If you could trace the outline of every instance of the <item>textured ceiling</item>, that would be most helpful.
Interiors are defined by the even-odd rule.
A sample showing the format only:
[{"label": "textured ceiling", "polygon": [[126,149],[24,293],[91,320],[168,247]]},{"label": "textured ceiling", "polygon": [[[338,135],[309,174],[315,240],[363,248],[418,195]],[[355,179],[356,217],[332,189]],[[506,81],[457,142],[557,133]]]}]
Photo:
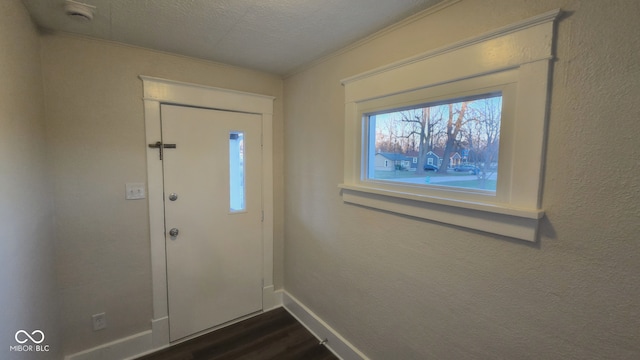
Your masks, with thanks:
[{"label": "textured ceiling", "polygon": [[277,74],[287,74],[302,66],[413,14],[443,0],[85,0],[81,2],[96,6],[93,22],[84,22],[67,16],[64,11],[65,0],[22,0],[35,21],[41,28],[78,34],[255,69]]}]

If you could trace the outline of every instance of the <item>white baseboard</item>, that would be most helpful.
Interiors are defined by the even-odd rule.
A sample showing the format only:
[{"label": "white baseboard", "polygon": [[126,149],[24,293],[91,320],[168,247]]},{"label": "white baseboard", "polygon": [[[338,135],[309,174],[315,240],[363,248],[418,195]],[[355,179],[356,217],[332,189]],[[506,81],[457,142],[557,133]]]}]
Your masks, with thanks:
[{"label": "white baseboard", "polygon": [[[283,307],[314,335],[320,341],[327,339],[325,345],[338,357],[343,360],[369,360],[366,356],[293,296],[282,290],[275,290],[271,287],[265,287],[263,295],[264,312]],[[77,353],[65,356],[64,360],[104,360],[123,359],[128,360],[169,346],[169,340],[162,334],[168,334],[168,317],[152,320],[152,329]]]},{"label": "white baseboard", "polygon": [[148,330],[143,332],[105,344],[80,352],[71,355],[65,356],[65,360],[102,360],[125,359],[130,359],[148,351],[152,348],[152,330]]},{"label": "white baseboard", "polygon": [[293,296],[285,291],[283,293],[283,307],[290,313],[314,335],[320,341],[326,341],[324,345],[338,357],[343,360],[370,360],[366,356],[348,341]]},{"label": "white baseboard", "polygon": [[[65,356],[65,360],[98,360],[131,359],[152,352],[157,351],[170,345],[169,336],[169,328],[168,317],[156,319],[152,319],[151,324],[152,329],[102,345],[70,355]],[[277,308],[282,307],[283,290],[276,290],[273,286],[263,287],[263,311],[266,312]]]},{"label": "white baseboard", "polygon": [[266,312],[272,310],[276,308],[282,307],[283,291],[281,290],[275,290],[275,286],[271,285],[263,288],[263,311]]},{"label": "white baseboard", "polygon": [[170,341],[169,334],[169,319],[167,315],[163,317],[158,319],[152,319],[151,323],[152,329],[152,349],[156,350],[164,347],[169,346]]}]

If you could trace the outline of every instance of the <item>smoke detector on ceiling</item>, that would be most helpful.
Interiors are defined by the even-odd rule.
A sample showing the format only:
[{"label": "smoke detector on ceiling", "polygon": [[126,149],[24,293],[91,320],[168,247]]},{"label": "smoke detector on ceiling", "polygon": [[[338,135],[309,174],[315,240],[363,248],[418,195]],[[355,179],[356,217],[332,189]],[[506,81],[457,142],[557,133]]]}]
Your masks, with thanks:
[{"label": "smoke detector on ceiling", "polygon": [[76,2],[72,0],[66,0],[65,7],[65,14],[70,17],[78,20],[87,22],[92,20],[93,18],[96,7],[94,6],[82,3]]}]

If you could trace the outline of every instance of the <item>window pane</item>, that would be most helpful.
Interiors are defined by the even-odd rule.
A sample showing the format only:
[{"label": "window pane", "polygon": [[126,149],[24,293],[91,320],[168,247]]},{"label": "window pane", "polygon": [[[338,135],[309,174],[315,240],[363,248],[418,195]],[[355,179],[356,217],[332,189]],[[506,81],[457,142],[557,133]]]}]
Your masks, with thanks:
[{"label": "window pane", "polygon": [[232,212],[243,211],[245,210],[245,189],[244,180],[245,176],[244,165],[244,133],[235,131],[230,133],[229,142],[229,163],[230,185],[230,209]]},{"label": "window pane", "polygon": [[[495,193],[497,185],[502,99],[502,94],[493,93],[474,97],[418,106],[406,109],[398,109],[366,115],[368,123],[366,177],[371,180],[385,181],[418,185],[441,186],[491,191]],[[416,162],[411,160],[417,158]]]}]

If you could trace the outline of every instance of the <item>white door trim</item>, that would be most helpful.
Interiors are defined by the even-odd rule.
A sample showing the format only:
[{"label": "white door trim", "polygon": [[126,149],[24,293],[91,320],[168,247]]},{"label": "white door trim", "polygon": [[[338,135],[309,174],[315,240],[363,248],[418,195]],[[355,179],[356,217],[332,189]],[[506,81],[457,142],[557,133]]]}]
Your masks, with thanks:
[{"label": "white door trim", "polygon": [[277,296],[274,291],[273,280],[273,145],[272,122],[274,97],[175,81],[141,75],[144,91],[145,127],[146,131],[148,197],[151,251],[153,306],[152,335],[153,349],[169,345],[168,308],[164,222],[164,212],[162,168],[157,149],[147,148],[147,144],[152,144],[161,139],[160,106],[163,103],[188,106],[195,106],[212,109],[236,111],[260,115],[262,119],[262,187],[262,200],[264,215],[263,230],[263,310],[270,310],[277,302]]}]

